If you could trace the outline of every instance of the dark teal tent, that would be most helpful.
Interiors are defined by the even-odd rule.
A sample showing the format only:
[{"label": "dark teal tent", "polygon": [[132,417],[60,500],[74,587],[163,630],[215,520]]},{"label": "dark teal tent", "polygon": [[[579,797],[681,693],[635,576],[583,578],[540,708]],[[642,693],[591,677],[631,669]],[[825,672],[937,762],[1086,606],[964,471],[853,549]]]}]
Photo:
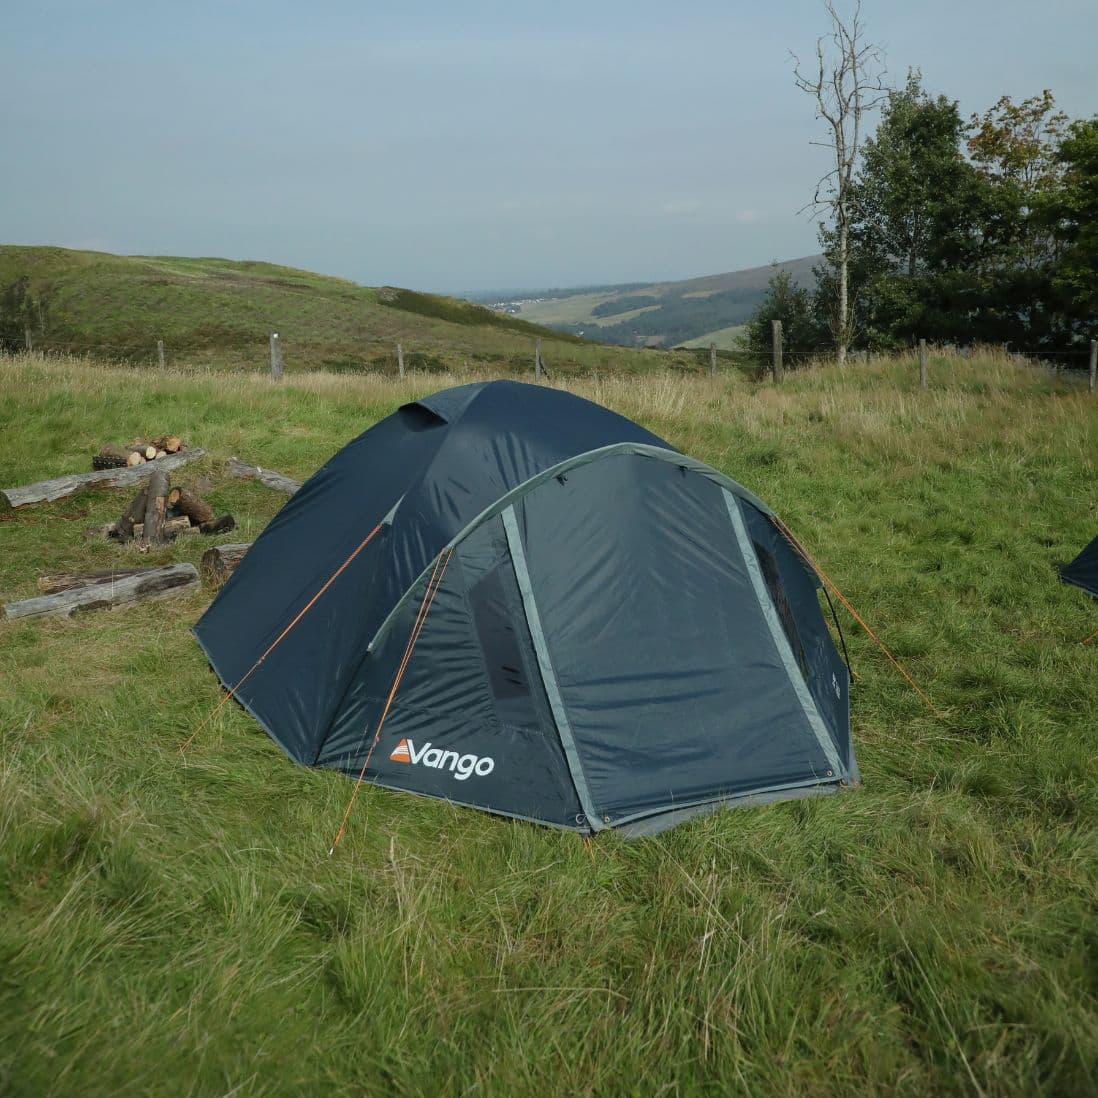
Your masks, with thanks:
[{"label": "dark teal tent", "polygon": [[835,791],[858,776],[849,730],[847,668],[835,650],[818,603],[819,578],[781,532],[768,507],[740,485],[606,408],[550,388],[501,381],[453,388],[406,405],[347,445],[295,494],[255,543],[194,630],[219,676],[238,698],[292,758],[303,765],[334,768],[378,784],[586,833],[609,827],[648,832],[709,808]]},{"label": "dark teal tent", "polygon": [[1098,599],[1098,537],[1095,537],[1079,554],[1072,562],[1059,568],[1062,581],[1079,587]]}]

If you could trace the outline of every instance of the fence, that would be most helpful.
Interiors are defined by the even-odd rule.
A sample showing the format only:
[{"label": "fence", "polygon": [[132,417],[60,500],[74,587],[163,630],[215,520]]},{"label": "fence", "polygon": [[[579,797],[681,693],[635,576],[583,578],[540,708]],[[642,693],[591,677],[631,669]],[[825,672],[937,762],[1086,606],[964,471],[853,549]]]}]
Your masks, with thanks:
[{"label": "fence", "polygon": [[[784,379],[787,358],[795,366],[822,362],[823,356],[817,351],[792,351],[784,347],[782,321],[772,320],[771,351],[738,350],[719,352],[712,341],[708,349],[708,377],[717,377],[719,354],[731,359],[733,367],[751,369],[779,385]],[[1098,386],[1098,339],[1091,339],[1087,350],[1050,351],[1042,349],[1014,350],[1003,344],[999,350],[1020,360],[1051,364],[1058,372],[1078,362],[1080,370],[1086,365],[1088,391],[1094,395]],[[28,326],[22,338],[0,335],[0,353],[15,354],[37,350],[47,353],[91,353],[85,345],[62,344],[43,338],[37,339]],[[268,339],[271,381],[280,382],[284,375],[283,345],[279,333],[271,333]],[[928,359],[931,348],[926,339],[919,339],[915,347],[920,387],[927,388],[929,381]],[[549,372],[543,357],[541,337],[536,337],[531,358],[535,382],[540,382]],[[847,351],[847,362],[868,364],[871,360],[871,351],[857,348]],[[402,342],[396,342],[395,353],[399,377],[405,377],[405,349]],[[164,340],[156,340],[156,361],[159,368],[166,368],[167,356]],[[940,352],[946,350],[965,356],[971,353],[971,348],[952,345],[934,345],[933,349]]]}]

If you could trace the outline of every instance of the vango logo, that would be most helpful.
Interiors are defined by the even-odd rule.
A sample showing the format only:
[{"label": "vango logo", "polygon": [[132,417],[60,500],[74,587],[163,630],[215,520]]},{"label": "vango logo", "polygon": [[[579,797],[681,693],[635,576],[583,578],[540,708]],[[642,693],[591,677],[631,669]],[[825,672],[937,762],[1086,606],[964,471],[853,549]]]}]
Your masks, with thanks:
[{"label": "vango logo", "polygon": [[411,738],[402,738],[389,756],[391,761],[414,765],[422,765],[435,769],[448,769],[453,773],[456,780],[467,780],[471,775],[486,776],[494,770],[494,760],[490,757],[481,757],[471,754],[458,755],[457,751],[434,748],[430,742],[418,749]]}]

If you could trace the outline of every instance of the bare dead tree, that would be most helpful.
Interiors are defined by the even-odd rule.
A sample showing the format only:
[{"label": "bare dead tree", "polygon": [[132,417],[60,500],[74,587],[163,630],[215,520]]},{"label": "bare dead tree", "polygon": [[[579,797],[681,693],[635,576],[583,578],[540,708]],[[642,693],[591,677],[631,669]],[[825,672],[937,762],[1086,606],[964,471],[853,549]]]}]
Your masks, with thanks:
[{"label": "bare dead tree", "polygon": [[844,366],[854,332],[849,283],[850,237],[854,175],[864,139],[864,116],[879,106],[885,95],[883,52],[866,39],[859,0],[847,21],[838,12],[832,0],[824,0],[824,6],[831,23],[831,31],[817,40],[814,65],[807,67],[793,54],[795,85],[815,100],[816,118],[824,121],[828,130],[828,139],[812,143],[830,149],[835,165],[818,181],[813,199],[805,208],[831,212],[835,240],[833,260],[837,269],[837,291],[832,326],[840,366]]}]

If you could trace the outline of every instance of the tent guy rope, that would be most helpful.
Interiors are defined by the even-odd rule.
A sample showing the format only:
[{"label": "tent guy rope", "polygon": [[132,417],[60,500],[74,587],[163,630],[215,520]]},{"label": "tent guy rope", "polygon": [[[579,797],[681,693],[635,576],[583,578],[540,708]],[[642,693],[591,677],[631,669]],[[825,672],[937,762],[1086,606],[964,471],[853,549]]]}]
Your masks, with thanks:
[{"label": "tent guy rope", "polygon": [[255,671],[328,589],[336,579],[368,544],[381,528],[382,524],[378,523],[351,553],[255,662],[234,686],[230,687],[218,703],[178,749],[180,753],[184,753],[186,749],[240,687]]}]

